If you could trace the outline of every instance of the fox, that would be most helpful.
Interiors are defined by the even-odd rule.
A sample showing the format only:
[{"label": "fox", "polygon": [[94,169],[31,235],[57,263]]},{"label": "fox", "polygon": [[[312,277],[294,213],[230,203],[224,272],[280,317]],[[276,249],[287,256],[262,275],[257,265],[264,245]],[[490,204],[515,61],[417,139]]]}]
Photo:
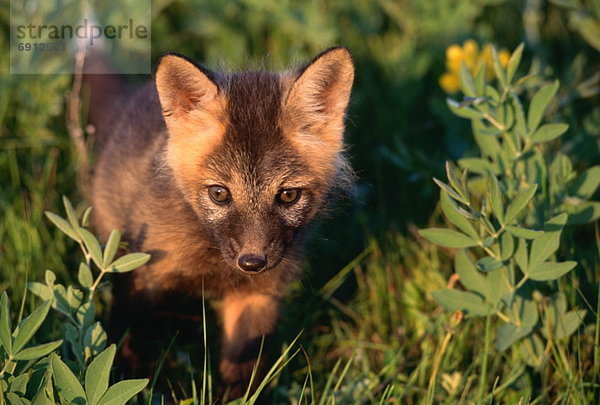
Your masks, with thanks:
[{"label": "fox", "polygon": [[[128,88],[122,101],[101,101],[92,89],[90,119],[101,138],[91,186],[92,224],[105,241],[113,228],[121,231],[129,249],[148,253],[152,256],[148,264],[115,280],[111,325],[121,325],[120,332],[130,331],[121,351],[135,363],[139,352],[143,351],[145,330],[160,328],[154,316],[161,311],[173,311],[176,305],[205,298],[217,301],[221,329],[219,371],[222,387],[226,387],[231,399],[241,396],[249,386],[253,371],[264,374],[266,361],[259,353],[262,344],[275,334],[286,286],[300,276],[303,247],[310,226],[340,191],[349,188],[354,176],[346,155],[345,122],[355,73],[351,53],[345,47],[336,47],[323,51],[307,64],[284,71],[255,70],[227,73],[208,69],[179,54],[169,53],[161,57],[152,80],[134,89]],[[96,79],[96,86],[113,91],[113,86]],[[95,102],[102,114],[93,111]]]}]

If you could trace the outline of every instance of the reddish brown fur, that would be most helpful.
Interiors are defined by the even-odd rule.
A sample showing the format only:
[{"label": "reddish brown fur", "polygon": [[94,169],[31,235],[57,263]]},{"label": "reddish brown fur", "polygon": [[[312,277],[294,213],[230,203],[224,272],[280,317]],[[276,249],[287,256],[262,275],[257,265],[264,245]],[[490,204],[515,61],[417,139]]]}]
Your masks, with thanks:
[{"label": "reddish brown fur", "polygon": [[[298,274],[298,259],[305,230],[321,209],[332,189],[348,183],[348,172],[343,154],[343,121],[353,78],[353,69],[349,53],[344,48],[335,48],[322,54],[303,70],[284,73],[254,72],[226,75],[209,72],[176,55],[166,55],[159,65],[155,81],[136,91],[111,124],[111,131],[96,168],[93,189],[94,223],[105,239],[113,228],[122,230],[132,249],[152,253],[152,260],[148,265],[130,274],[117,284],[114,315],[117,330],[132,326],[131,341],[138,339],[144,316],[169,307],[174,299],[201,297],[202,293],[222,300],[223,339],[220,372],[224,383],[235,388],[234,396],[242,392],[256,360],[260,339],[274,332],[281,298],[286,286]],[[256,274],[246,274],[236,267],[236,258],[249,253],[265,255],[266,269]],[[211,201],[206,190],[214,184],[227,187],[233,198],[225,207]],[[301,189],[299,200],[290,206],[278,204],[275,196],[283,189]]]}]

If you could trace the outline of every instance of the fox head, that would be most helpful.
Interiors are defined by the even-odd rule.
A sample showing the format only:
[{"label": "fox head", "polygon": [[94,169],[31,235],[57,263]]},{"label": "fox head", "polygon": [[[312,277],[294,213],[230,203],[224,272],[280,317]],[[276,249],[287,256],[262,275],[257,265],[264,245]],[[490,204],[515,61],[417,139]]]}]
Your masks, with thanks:
[{"label": "fox head", "polygon": [[354,74],[351,56],[345,48],[332,48],[318,56],[304,68],[282,73],[254,72],[223,74],[207,70],[178,55],[170,54],[163,57],[157,70],[155,81],[168,133],[165,159],[183,196],[195,211],[228,265],[247,273],[258,273],[275,267],[293,255],[294,244],[322,207],[329,193],[333,188],[346,184],[349,171],[343,153],[344,116],[348,105]]}]

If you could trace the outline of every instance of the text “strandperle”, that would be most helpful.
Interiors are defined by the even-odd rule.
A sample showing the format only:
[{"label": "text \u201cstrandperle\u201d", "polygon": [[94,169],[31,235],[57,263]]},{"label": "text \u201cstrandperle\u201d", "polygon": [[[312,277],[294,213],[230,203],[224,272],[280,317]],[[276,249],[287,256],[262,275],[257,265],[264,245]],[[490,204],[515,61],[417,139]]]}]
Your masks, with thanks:
[{"label": "text \u201cstrandperle\u201d", "polygon": [[132,19],[129,19],[128,24],[116,25],[106,25],[90,24],[87,19],[83,19],[82,23],[76,26],[70,25],[43,25],[31,23],[27,25],[16,25],[16,39],[23,39],[60,40],[77,38],[82,39],[87,39],[90,45],[93,45],[94,41],[101,38],[116,39],[144,39],[148,38],[148,28],[144,25],[135,25]]}]

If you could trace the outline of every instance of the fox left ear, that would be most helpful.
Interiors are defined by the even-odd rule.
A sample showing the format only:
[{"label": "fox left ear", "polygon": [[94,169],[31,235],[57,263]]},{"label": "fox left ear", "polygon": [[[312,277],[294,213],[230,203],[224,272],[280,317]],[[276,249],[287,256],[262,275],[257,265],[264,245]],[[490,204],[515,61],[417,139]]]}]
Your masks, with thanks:
[{"label": "fox left ear", "polygon": [[323,52],[304,68],[292,85],[285,100],[286,119],[287,123],[295,123],[292,131],[301,138],[314,138],[303,140],[313,143],[325,143],[324,147],[331,148],[337,151],[341,150],[343,142],[344,119],[349,100],[354,77],[354,68],[349,51],[343,47],[336,47]]}]

